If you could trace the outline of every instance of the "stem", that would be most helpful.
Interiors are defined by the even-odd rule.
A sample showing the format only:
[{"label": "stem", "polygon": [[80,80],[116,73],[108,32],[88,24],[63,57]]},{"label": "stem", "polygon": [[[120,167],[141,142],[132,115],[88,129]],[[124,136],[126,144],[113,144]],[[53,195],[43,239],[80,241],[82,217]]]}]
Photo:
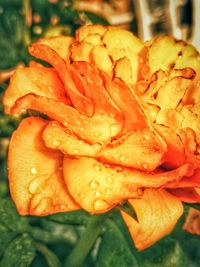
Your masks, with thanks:
[{"label": "stem", "polygon": [[61,264],[58,258],[48,247],[41,243],[36,243],[35,245],[37,250],[44,256],[47,262],[49,267],[61,267]]},{"label": "stem", "polygon": [[71,253],[67,258],[64,265],[66,267],[72,266],[75,267],[79,267],[83,266],[84,261],[94,244],[98,236],[101,232],[104,224],[103,223],[105,220],[107,216],[106,212],[105,214],[100,214],[91,216],[85,230],[79,240],[77,244]]},{"label": "stem", "polygon": [[23,10],[25,18],[25,23],[24,38],[24,42],[25,46],[28,46],[31,42],[30,32],[30,28],[32,23],[32,12],[30,4],[30,0],[23,0]]}]

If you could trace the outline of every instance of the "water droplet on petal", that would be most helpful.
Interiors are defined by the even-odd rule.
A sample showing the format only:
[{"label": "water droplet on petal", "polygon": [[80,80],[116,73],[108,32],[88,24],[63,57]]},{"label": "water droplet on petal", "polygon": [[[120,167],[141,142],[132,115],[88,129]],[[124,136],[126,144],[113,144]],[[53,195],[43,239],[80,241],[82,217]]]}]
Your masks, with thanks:
[{"label": "water droplet on petal", "polygon": [[67,206],[62,204],[61,207],[60,205],[61,210],[67,210]]},{"label": "water droplet on petal", "polygon": [[94,204],[94,209],[98,211],[103,210],[109,209],[108,208],[109,206],[107,202],[101,199],[98,199]]},{"label": "water droplet on petal", "polygon": [[101,193],[100,192],[96,192],[95,196],[96,194],[96,197],[100,197],[101,195]]},{"label": "water droplet on petal", "polygon": [[37,169],[34,167],[31,168],[31,173],[33,174],[37,174]]},{"label": "water droplet on petal", "polygon": [[53,144],[54,147],[58,147],[60,145],[60,141],[58,140],[53,140],[52,146]]},{"label": "water droplet on petal", "polygon": [[151,136],[147,134],[145,134],[144,137],[144,139],[149,140],[151,139]]},{"label": "water droplet on petal", "polygon": [[58,123],[56,122],[54,122],[50,125],[53,127],[58,127]]},{"label": "water droplet on petal", "polygon": [[99,185],[98,182],[93,181],[90,183],[90,187],[93,189],[94,189]]},{"label": "water droplet on petal", "polygon": [[26,113],[26,109],[25,108],[21,108],[23,109],[20,109],[20,114],[22,114]]},{"label": "water droplet on petal", "polygon": [[111,136],[115,136],[120,130],[121,127],[120,124],[116,123],[114,125],[113,123],[110,127]]},{"label": "water droplet on petal", "polygon": [[145,163],[141,166],[145,169],[146,169],[150,166],[146,163]]},{"label": "water droplet on petal", "polygon": [[73,196],[75,200],[76,199],[78,198],[78,194],[74,194]]},{"label": "water droplet on petal", "polygon": [[142,196],[144,192],[144,189],[140,188],[137,189],[137,194],[140,196]]},{"label": "water droplet on petal", "polygon": [[42,187],[41,189],[43,183],[44,182],[40,180],[42,179],[37,179],[39,178],[32,180],[33,181],[29,184],[29,188],[28,189],[31,194],[35,194],[41,191]]},{"label": "water droplet on petal", "polygon": [[16,138],[18,141],[20,139],[19,135],[17,135]]},{"label": "water droplet on petal", "polygon": [[43,200],[42,198],[39,204],[35,209],[35,210],[38,214],[47,213],[48,213],[49,208],[52,204],[52,203],[51,199],[47,198],[44,198]]},{"label": "water droplet on petal", "polygon": [[94,167],[96,171],[102,171],[102,166],[98,164],[95,164]]},{"label": "water droplet on petal", "polygon": [[114,154],[113,157],[114,159],[118,159],[119,158],[119,154]]},{"label": "water droplet on petal", "polygon": [[140,166],[140,162],[141,164],[140,160],[136,160],[136,164]]},{"label": "water droplet on petal", "polygon": [[126,156],[122,155],[120,157],[120,161],[123,162],[127,161],[128,160]]}]

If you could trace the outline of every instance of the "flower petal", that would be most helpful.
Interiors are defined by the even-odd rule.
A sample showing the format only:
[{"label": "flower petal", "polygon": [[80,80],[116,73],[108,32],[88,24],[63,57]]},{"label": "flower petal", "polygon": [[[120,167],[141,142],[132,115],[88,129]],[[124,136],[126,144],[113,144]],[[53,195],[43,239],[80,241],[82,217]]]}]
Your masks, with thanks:
[{"label": "flower petal", "polygon": [[62,153],[73,156],[88,156],[95,157],[100,149],[102,145],[95,143],[97,144],[89,144],[80,139],[75,135],[67,128],[65,128],[60,125],[56,122],[50,122],[46,127],[43,133],[43,138],[47,147],[60,150]]},{"label": "flower petal", "polygon": [[112,117],[119,121],[121,121],[122,114],[108,94],[105,88],[102,80],[99,74],[98,70],[95,66],[90,64],[87,62],[74,62],[71,67],[73,71],[80,75],[79,78],[80,76],[81,81],[83,81],[84,89],[86,97],[94,104],[95,110],[95,114],[103,114],[101,113],[108,114],[112,115]]},{"label": "flower petal", "polygon": [[91,102],[83,95],[82,95],[76,87],[72,79],[70,72],[69,66],[61,56],[47,45],[36,42],[34,44],[30,46],[29,51],[31,55],[43,60],[47,62],[53,66],[58,73],[65,86],[66,91],[72,102],[74,107],[81,113],[90,116],[92,116],[93,112],[93,106]]},{"label": "flower petal", "polygon": [[63,179],[62,168],[63,157],[61,153],[49,149],[45,147],[42,138],[42,132],[47,123],[43,120],[35,117],[30,117],[23,120],[12,136],[9,149],[8,161],[9,173],[9,178],[11,194],[16,204],[18,210],[20,214],[43,215],[59,212],[75,210],[79,208],[79,207],[74,201],[69,194]]},{"label": "flower petal", "polygon": [[135,245],[138,250],[142,250],[150,246],[158,240],[172,231],[177,222],[177,221],[183,212],[183,208],[180,200],[179,200],[165,190],[145,189],[142,199],[130,199],[129,202],[136,212],[138,221],[137,221],[129,215],[122,211],[121,212],[123,218],[129,229],[131,235],[134,241]]},{"label": "flower petal", "polygon": [[144,97],[143,95],[143,100],[148,103],[153,104],[158,106],[162,109],[173,109],[177,108],[181,101],[187,89],[191,84],[192,79],[195,74],[193,70],[191,70],[191,74],[189,77],[185,76],[185,70],[187,74],[187,70],[183,69],[184,70],[180,70],[176,71],[174,70],[168,73],[165,72],[161,70],[157,71],[152,77],[152,81],[151,81],[147,91],[146,91]]},{"label": "flower petal", "polygon": [[99,34],[99,35],[103,36],[106,31],[107,31],[107,27],[104,26],[99,24],[100,25],[96,24],[98,25],[85,25],[76,30],[76,38],[78,41],[82,41],[90,35],[95,34]]},{"label": "flower petal", "polygon": [[69,191],[76,201],[84,209],[92,213],[104,212],[123,201],[128,199],[141,197],[142,189],[147,187],[152,188],[158,188],[170,181],[182,178],[190,169],[190,165],[187,164],[175,170],[169,172],[157,173],[152,174],[152,173],[141,172],[133,169],[127,169],[103,164],[92,158],[85,157],[77,158],[71,158],[65,157],[63,168],[65,181],[68,187]]},{"label": "flower petal", "polygon": [[186,221],[183,226],[183,229],[188,232],[194,234],[200,235],[200,211],[193,208],[191,208],[190,207],[189,212],[187,216]]},{"label": "flower petal", "polygon": [[22,113],[25,109],[30,109],[38,111],[61,123],[66,127],[72,130],[77,136],[86,141],[90,143],[108,143],[111,141],[111,137],[117,134],[120,129],[120,125],[110,125],[106,119],[102,116],[94,116],[90,118],[81,114],[75,109],[72,107],[51,99],[43,97],[31,95],[28,95],[18,100],[12,110],[12,113]]},{"label": "flower petal", "polygon": [[162,164],[164,155],[167,150],[166,144],[150,129],[143,129],[145,130],[140,130],[133,132],[129,135],[117,140],[117,141],[113,142],[100,151],[99,158],[106,162],[113,164],[117,164],[123,166],[135,168],[140,170],[151,171],[155,170],[159,166]]},{"label": "flower petal", "polygon": [[64,87],[59,77],[56,72],[52,68],[39,67],[41,68],[33,67],[25,68],[18,68],[15,73],[11,79],[8,87],[4,95],[3,101],[6,113],[10,113],[12,107],[18,99],[28,94],[32,93],[38,95],[45,96],[57,100],[61,102],[68,103],[69,101],[66,96]]},{"label": "flower petal", "polygon": [[194,188],[175,188],[173,189],[168,189],[168,191],[182,201],[188,203],[200,203],[200,195],[198,191]]},{"label": "flower petal", "polygon": [[87,62],[75,62],[70,66],[72,74],[74,78],[74,82],[76,82],[76,86],[81,89],[86,97],[91,101],[94,106],[94,115],[103,116],[106,121],[111,125],[117,125],[118,131],[113,135],[117,135],[121,129],[123,124],[123,114],[113,101],[107,92],[105,88],[102,80],[100,76],[97,68],[93,65],[92,65]]},{"label": "flower petal", "polygon": [[157,125],[153,124],[153,127],[155,130],[161,137],[167,145],[167,150],[164,157],[164,166],[168,168],[176,168],[182,165],[186,160],[185,150],[182,142],[181,141],[179,136],[171,129],[162,125]]},{"label": "flower petal", "polygon": [[56,52],[58,54],[67,62],[69,62],[70,52],[70,48],[72,44],[76,42],[77,41],[73,38],[68,36],[53,36],[55,37],[46,38],[42,38],[37,41],[38,44],[42,44],[46,45]]},{"label": "flower petal", "polygon": [[81,207],[89,212],[94,213],[99,213],[104,212],[110,209],[115,205],[121,202],[121,201],[130,197],[137,197],[141,195],[141,192],[138,192],[138,187],[131,184],[130,181],[130,176],[128,179],[124,175],[120,173],[121,169],[119,168],[111,168],[107,167],[96,160],[92,158],[83,157],[79,158],[71,158],[65,157],[63,166],[65,181],[68,187],[70,192],[73,196],[77,203],[79,203]]},{"label": "flower petal", "polygon": [[125,82],[118,78],[116,78],[111,82],[110,78],[104,73],[100,72],[101,77],[103,78],[106,89],[113,100],[122,112],[124,116],[124,123],[123,130],[121,134],[125,134],[135,130],[147,128],[148,124],[144,114],[142,110],[135,97],[128,86]]},{"label": "flower petal", "polygon": [[173,181],[167,184],[166,187],[169,188],[181,188],[196,187],[200,187],[200,168],[199,168],[195,170],[192,176],[186,177],[182,177],[184,178],[179,181]]}]

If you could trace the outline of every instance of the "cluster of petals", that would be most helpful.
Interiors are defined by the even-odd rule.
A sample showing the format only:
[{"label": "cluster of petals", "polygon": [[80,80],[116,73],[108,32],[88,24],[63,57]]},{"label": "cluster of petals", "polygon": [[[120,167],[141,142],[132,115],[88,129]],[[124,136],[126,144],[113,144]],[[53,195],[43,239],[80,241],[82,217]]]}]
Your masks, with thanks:
[{"label": "cluster of petals", "polygon": [[83,209],[92,214],[106,212],[122,203],[128,203],[130,209],[134,210],[138,218],[134,218],[123,209],[121,213],[125,223],[128,227],[137,249],[141,250],[149,246],[172,231],[183,212],[183,202],[200,203],[200,156],[199,152],[200,142],[200,57],[197,51],[191,46],[170,37],[158,37],[144,44],[131,33],[122,29],[97,25],[91,25],[78,28],[75,38],[64,36],[40,39],[29,47],[29,51],[31,55],[50,64],[46,66],[33,60],[28,67],[18,68],[11,79],[3,99],[5,112],[9,114],[20,114],[31,109],[32,116],[24,118],[12,136],[9,149],[8,162],[10,191],[20,214],[41,216],[61,212]]}]

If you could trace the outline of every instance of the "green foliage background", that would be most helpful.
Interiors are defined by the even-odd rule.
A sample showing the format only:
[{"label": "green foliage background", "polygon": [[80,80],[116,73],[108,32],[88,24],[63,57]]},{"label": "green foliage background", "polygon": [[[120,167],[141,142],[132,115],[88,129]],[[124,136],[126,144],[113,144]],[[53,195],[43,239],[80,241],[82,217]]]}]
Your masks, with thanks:
[{"label": "green foliage background", "polygon": [[[164,238],[151,247],[142,252],[137,252],[122,220],[118,208],[104,215],[90,215],[83,211],[64,213],[43,217],[19,216],[9,195],[6,166],[9,138],[13,131],[21,120],[21,116],[8,116],[3,113],[3,108],[0,101],[0,267],[23,267],[27,266],[36,267],[108,267],[112,266],[117,267],[200,267],[200,237],[183,232],[181,228],[184,218],[183,217],[171,235]],[[23,1],[17,0],[0,0],[0,72],[10,69],[21,63],[27,64],[31,58],[27,52],[27,45],[42,36],[51,36],[59,33],[73,35],[76,28],[88,21],[96,23],[108,24],[105,20],[90,13],[79,13],[74,7],[74,1],[59,1],[55,3],[51,3],[46,0]],[[33,14],[38,14],[42,18],[40,22],[27,27],[25,20],[29,7],[33,9]],[[55,27],[51,25],[51,16],[57,16],[61,19]],[[0,98],[2,96],[8,81],[0,84]]]}]

